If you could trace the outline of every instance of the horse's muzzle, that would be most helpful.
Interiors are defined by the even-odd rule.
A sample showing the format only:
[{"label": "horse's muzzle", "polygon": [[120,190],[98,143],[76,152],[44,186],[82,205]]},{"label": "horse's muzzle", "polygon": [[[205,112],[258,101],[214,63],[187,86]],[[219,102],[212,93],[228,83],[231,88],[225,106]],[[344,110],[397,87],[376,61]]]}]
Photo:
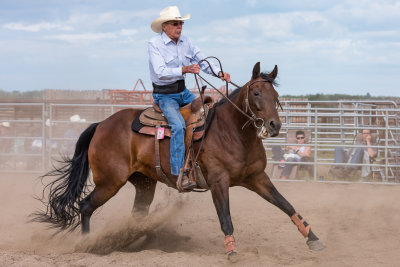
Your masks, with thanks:
[{"label": "horse's muzzle", "polygon": [[262,126],[259,130],[258,128],[257,135],[258,137],[262,139],[264,139],[268,137],[269,133],[265,126]]},{"label": "horse's muzzle", "polygon": [[275,137],[275,136],[279,135],[279,131],[281,127],[281,123],[280,120],[278,121],[271,120],[268,125],[268,132],[271,137]]},{"label": "horse's muzzle", "polygon": [[257,135],[259,138],[264,139],[268,137],[269,136],[274,137],[278,135],[281,127],[281,123],[280,120],[277,124],[276,122],[272,120],[267,126],[264,126],[264,123],[257,131]]}]

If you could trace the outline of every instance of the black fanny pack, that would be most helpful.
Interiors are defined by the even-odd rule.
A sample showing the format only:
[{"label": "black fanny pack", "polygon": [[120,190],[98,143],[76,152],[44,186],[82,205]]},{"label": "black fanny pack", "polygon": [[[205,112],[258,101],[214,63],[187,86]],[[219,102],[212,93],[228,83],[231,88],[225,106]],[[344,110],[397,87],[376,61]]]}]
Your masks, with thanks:
[{"label": "black fanny pack", "polygon": [[162,94],[173,94],[182,92],[185,88],[185,81],[183,80],[179,80],[169,85],[157,85],[153,83],[152,82],[153,88],[153,93]]}]

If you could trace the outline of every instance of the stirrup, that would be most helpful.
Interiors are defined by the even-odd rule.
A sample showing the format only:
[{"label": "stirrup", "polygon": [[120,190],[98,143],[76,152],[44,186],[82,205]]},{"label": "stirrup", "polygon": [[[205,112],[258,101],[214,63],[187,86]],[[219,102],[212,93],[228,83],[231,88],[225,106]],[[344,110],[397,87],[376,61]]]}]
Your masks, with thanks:
[{"label": "stirrup", "polygon": [[[196,188],[197,186],[196,182],[192,181],[190,181],[190,179],[185,175],[183,179],[181,184],[183,189],[186,190],[190,190]],[[186,180],[185,178],[186,176]]]},{"label": "stirrup", "polygon": [[189,191],[197,187],[197,186],[196,182],[190,180],[189,177],[187,170],[184,170],[184,168],[181,168],[179,175],[177,179],[176,185],[178,189],[180,192]]}]

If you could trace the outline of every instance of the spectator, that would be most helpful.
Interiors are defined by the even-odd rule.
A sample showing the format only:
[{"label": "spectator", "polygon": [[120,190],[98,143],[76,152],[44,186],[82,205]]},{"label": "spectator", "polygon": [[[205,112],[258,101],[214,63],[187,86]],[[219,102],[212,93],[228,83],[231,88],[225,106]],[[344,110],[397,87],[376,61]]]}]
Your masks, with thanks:
[{"label": "spectator", "polygon": [[0,122],[0,168],[4,168],[7,169],[11,167],[13,162],[13,158],[10,154],[14,153],[14,140],[11,138],[12,134],[11,132],[12,128],[10,124],[10,122]]},{"label": "spectator", "polygon": [[[45,145],[46,153],[50,155],[54,152],[57,151],[58,145],[57,141],[53,140],[50,139],[50,127],[53,126],[53,122],[50,122],[50,119],[47,119],[45,123],[46,126],[44,140],[45,138]],[[39,137],[35,139],[34,139],[31,144],[31,153],[37,154],[42,153],[43,145],[43,137]]]},{"label": "spectator", "polygon": [[68,155],[73,154],[75,147],[75,145],[81,131],[81,126],[80,122],[86,122],[86,119],[80,118],[79,114],[76,114],[72,116],[71,115],[70,120],[72,123],[71,127],[64,133],[64,140],[61,146],[61,152]]},{"label": "spectator", "polygon": [[10,133],[11,127],[10,122],[1,122],[0,125],[0,153],[10,153],[13,147],[13,140],[8,138],[9,136],[10,138]]},{"label": "spectator", "polygon": [[[335,152],[334,163],[348,163],[348,166],[340,165],[336,165],[332,166],[330,170],[330,174],[336,177],[348,177],[352,175],[360,166],[351,165],[353,164],[370,163],[370,160],[377,156],[377,150],[371,147],[373,144],[371,132],[369,129],[363,129],[362,132],[362,138],[355,140],[355,145],[361,146],[352,148],[347,151],[342,148],[344,147],[336,147]],[[370,171],[370,167],[366,165],[363,169],[361,177],[365,177],[369,175]]]},{"label": "spectator", "polygon": [[280,146],[273,146],[272,149],[273,155],[273,159],[277,161],[281,161],[280,167],[281,165],[283,168],[280,179],[287,179],[289,176],[293,168],[297,164],[284,164],[284,162],[306,162],[310,161],[311,151],[311,146],[305,146],[306,137],[304,131],[300,130],[295,133],[297,145],[291,146],[286,146],[286,151],[285,155],[284,152]]}]

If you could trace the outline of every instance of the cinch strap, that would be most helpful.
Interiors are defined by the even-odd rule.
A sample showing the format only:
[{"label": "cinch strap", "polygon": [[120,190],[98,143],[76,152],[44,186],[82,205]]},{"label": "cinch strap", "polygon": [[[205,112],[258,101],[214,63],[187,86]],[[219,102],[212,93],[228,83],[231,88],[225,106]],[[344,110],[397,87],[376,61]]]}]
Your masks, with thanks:
[{"label": "cinch strap", "polygon": [[295,214],[291,216],[291,219],[294,224],[298,227],[298,229],[303,236],[306,237],[307,237],[311,227],[310,226],[302,217],[300,214],[296,213]]}]

